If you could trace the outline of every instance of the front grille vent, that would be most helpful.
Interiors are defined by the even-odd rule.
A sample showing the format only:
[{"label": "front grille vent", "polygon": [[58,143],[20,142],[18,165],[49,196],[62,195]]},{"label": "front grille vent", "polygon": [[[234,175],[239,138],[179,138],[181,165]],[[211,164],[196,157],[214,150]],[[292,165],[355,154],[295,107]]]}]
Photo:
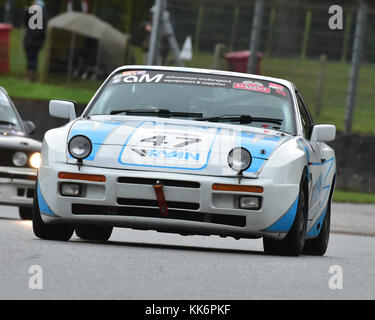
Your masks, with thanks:
[{"label": "front grille vent", "polygon": [[119,177],[118,179],[118,183],[127,184],[134,184],[149,185],[153,185],[158,181],[160,181],[164,186],[173,187],[190,188],[199,189],[201,184],[197,182],[187,181],[174,180],[162,179],[141,178],[123,177]]}]

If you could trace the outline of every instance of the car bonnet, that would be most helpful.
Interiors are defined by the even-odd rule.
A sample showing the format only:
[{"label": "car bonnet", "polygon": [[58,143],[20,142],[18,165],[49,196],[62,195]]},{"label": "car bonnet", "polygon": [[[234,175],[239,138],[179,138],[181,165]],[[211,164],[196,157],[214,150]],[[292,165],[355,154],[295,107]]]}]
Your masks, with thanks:
[{"label": "car bonnet", "polygon": [[[68,140],[78,135],[83,135],[89,138],[92,144],[92,152],[85,161],[86,164],[104,167],[119,168],[151,168],[155,170],[162,169],[178,169],[186,171],[201,171],[210,167],[212,173],[216,167],[217,173],[232,175],[234,171],[228,167],[227,158],[230,151],[237,146],[247,149],[252,157],[252,165],[246,172],[257,173],[276,149],[291,136],[276,131],[246,126],[204,122],[178,119],[128,116],[124,117],[114,116],[96,116],[89,119],[82,119],[75,122],[71,128]],[[67,154],[69,161],[75,161],[71,157]]]}]

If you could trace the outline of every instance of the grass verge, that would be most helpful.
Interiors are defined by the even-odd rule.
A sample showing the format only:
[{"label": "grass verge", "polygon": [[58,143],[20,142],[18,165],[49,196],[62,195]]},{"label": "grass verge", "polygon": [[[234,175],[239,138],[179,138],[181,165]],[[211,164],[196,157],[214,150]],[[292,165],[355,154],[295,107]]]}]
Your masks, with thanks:
[{"label": "grass verge", "polygon": [[84,104],[88,103],[91,98],[96,91],[93,89],[80,88],[74,87],[74,84],[69,84],[69,86],[65,86],[54,84],[32,83],[25,80],[20,80],[19,78],[11,76],[0,76],[0,86],[4,87],[7,91],[10,96],[13,97],[30,99],[47,100],[57,99],[70,100],[80,103]]},{"label": "grass verge", "polygon": [[[301,92],[314,116],[316,123],[330,123],[336,125],[338,130],[344,129],[344,120],[348,83],[350,71],[350,64],[346,62],[330,61],[329,56],[325,74],[325,83],[323,92],[317,93],[317,84],[321,68],[320,61],[310,59],[282,58],[270,57],[265,55],[261,63],[261,74],[286,79],[293,81]],[[22,79],[25,71],[26,62],[22,42],[24,33],[23,29],[13,29],[11,35],[11,72],[10,77],[0,76],[0,85],[4,86],[13,97],[48,99],[64,97],[83,103],[88,101],[100,82],[82,81],[68,82],[64,79],[51,79],[48,84],[34,84],[29,86],[24,82],[17,83],[17,79]],[[375,76],[375,64],[364,64],[361,69],[357,93],[356,107],[353,128],[353,133],[368,134],[375,134],[374,120],[375,116],[375,90],[373,90],[373,80]],[[212,68],[213,54],[208,52],[195,52],[191,61],[186,61],[187,67]],[[142,49],[134,46],[134,52],[137,64],[142,64]],[[39,74],[42,68],[46,51],[42,50],[39,57]],[[319,113],[317,109],[317,96],[322,96],[323,104]]]},{"label": "grass verge", "polygon": [[366,193],[354,192],[337,190],[334,192],[333,202],[350,203],[358,203],[375,204],[375,194]]}]

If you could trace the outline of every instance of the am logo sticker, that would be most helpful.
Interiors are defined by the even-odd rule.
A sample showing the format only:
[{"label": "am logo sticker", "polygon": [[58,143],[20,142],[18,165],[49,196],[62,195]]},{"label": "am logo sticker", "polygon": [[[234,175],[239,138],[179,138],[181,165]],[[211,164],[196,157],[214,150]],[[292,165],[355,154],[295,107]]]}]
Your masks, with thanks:
[{"label": "am logo sticker", "polygon": [[128,74],[124,74],[120,77],[116,77],[112,82],[112,84],[131,83],[150,83],[155,82],[153,83],[158,83],[163,79],[164,75],[165,74],[161,74],[151,75],[147,73],[143,74],[134,74],[130,73]]}]

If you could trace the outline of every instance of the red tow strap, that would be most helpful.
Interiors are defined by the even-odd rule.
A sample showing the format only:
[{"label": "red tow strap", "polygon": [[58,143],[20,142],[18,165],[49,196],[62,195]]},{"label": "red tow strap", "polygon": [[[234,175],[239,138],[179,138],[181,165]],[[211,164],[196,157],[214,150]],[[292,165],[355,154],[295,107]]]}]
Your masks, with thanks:
[{"label": "red tow strap", "polygon": [[163,186],[158,180],[153,186],[156,196],[161,215],[167,217],[168,215],[168,208],[167,203],[165,199],[163,188]]}]

